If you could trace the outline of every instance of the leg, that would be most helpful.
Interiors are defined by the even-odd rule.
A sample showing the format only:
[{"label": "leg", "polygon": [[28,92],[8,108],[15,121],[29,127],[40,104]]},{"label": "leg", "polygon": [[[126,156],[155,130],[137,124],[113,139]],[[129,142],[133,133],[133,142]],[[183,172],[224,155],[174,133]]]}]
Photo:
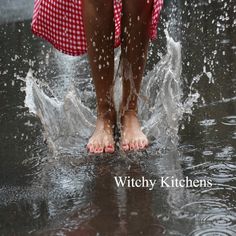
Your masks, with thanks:
[{"label": "leg", "polygon": [[113,98],[113,88],[114,66],[114,33],[113,10],[113,1],[95,0],[83,0],[82,8],[83,10],[83,18],[88,49],[88,55],[92,73],[93,81],[95,86],[97,103],[97,119],[95,131],[89,141],[87,146],[90,152],[99,153],[104,152],[114,152],[114,147],[113,130],[115,123],[115,112]]},{"label": "leg", "polygon": [[137,101],[145,65],[146,61],[148,44],[149,39],[148,35],[149,25],[151,21],[151,16],[153,4],[153,1],[141,0],[123,0],[122,32],[122,54],[123,76],[123,97],[120,110],[121,114],[122,133],[121,142],[122,147],[124,150],[135,149],[142,149],[148,145],[148,140],[141,130],[140,124],[137,117]]}]

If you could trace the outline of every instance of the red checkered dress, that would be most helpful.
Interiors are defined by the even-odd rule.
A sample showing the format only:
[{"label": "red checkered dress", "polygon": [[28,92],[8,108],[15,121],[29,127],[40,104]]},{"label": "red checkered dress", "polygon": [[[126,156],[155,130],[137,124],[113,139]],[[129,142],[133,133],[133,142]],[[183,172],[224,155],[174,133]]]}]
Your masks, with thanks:
[{"label": "red checkered dress", "polygon": [[[32,27],[33,33],[45,39],[51,43],[54,47],[63,52],[67,54],[77,56],[86,53],[87,49],[86,41],[82,17],[82,0],[35,0],[34,12],[33,14]],[[122,4],[122,0],[111,0],[114,1],[115,38],[115,47],[120,46],[120,34],[121,30],[120,27]],[[152,22],[150,26],[149,35],[150,39],[156,38],[157,32],[157,27],[160,11],[163,4],[163,0],[154,0],[154,6],[152,14]]]}]

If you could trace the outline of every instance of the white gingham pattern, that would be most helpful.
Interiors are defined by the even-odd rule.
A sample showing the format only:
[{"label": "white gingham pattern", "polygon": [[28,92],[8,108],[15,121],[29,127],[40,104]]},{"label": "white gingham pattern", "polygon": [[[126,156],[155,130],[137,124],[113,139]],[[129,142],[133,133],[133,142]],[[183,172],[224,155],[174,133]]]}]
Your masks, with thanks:
[{"label": "white gingham pattern", "polygon": [[[77,56],[83,54],[87,52],[87,47],[82,17],[82,0],[35,0],[34,10],[32,24],[32,29],[33,33],[45,39],[51,43],[54,47],[63,52],[67,54]],[[115,30],[115,47],[120,46],[120,35],[121,31],[120,27],[122,6],[122,0],[110,0],[114,2],[114,8]],[[152,15],[152,22],[150,26],[149,33],[150,39],[155,39],[157,34],[157,27],[160,11],[163,4],[163,0],[154,0],[154,5]]]}]

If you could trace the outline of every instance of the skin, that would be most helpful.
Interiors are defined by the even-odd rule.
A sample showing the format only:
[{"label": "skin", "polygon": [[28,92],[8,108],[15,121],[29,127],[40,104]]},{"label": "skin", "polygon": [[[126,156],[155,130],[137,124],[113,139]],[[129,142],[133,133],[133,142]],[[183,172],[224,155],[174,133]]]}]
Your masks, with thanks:
[{"label": "skin", "polygon": [[[113,133],[114,128],[116,124],[116,114],[113,97],[114,75],[114,32],[113,9],[113,1],[109,0],[84,0],[82,6],[86,39],[88,47],[88,56],[91,68],[93,80],[95,86],[97,103],[97,120],[95,130],[88,142],[87,149],[92,153],[114,152],[115,148]],[[120,146],[124,151],[131,150],[139,150],[145,148],[148,144],[148,139],[141,130],[140,124],[137,114],[137,102],[146,61],[149,37],[148,32],[151,16],[153,2],[145,0],[123,0],[123,13],[121,23],[121,54],[123,85],[123,95],[119,113],[121,125],[121,141]]]}]

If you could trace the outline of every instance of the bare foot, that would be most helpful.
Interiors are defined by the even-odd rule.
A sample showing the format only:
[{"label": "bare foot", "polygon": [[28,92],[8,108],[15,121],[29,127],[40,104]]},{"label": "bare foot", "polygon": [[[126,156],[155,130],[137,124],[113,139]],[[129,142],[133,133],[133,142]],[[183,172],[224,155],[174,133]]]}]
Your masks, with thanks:
[{"label": "bare foot", "polygon": [[148,146],[148,140],[144,133],[141,131],[141,127],[139,121],[137,117],[137,113],[134,111],[129,111],[131,110],[124,112],[121,118],[121,123],[122,127],[121,130],[121,147],[124,151],[131,150],[141,150]]},{"label": "bare foot", "polygon": [[102,152],[109,153],[113,153],[115,150],[115,144],[113,136],[113,132],[115,123],[114,119],[112,119],[105,117],[99,116],[97,119],[96,126],[95,130],[93,134],[89,140],[87,146],[88,151],[91,153],[104,153]]}]

